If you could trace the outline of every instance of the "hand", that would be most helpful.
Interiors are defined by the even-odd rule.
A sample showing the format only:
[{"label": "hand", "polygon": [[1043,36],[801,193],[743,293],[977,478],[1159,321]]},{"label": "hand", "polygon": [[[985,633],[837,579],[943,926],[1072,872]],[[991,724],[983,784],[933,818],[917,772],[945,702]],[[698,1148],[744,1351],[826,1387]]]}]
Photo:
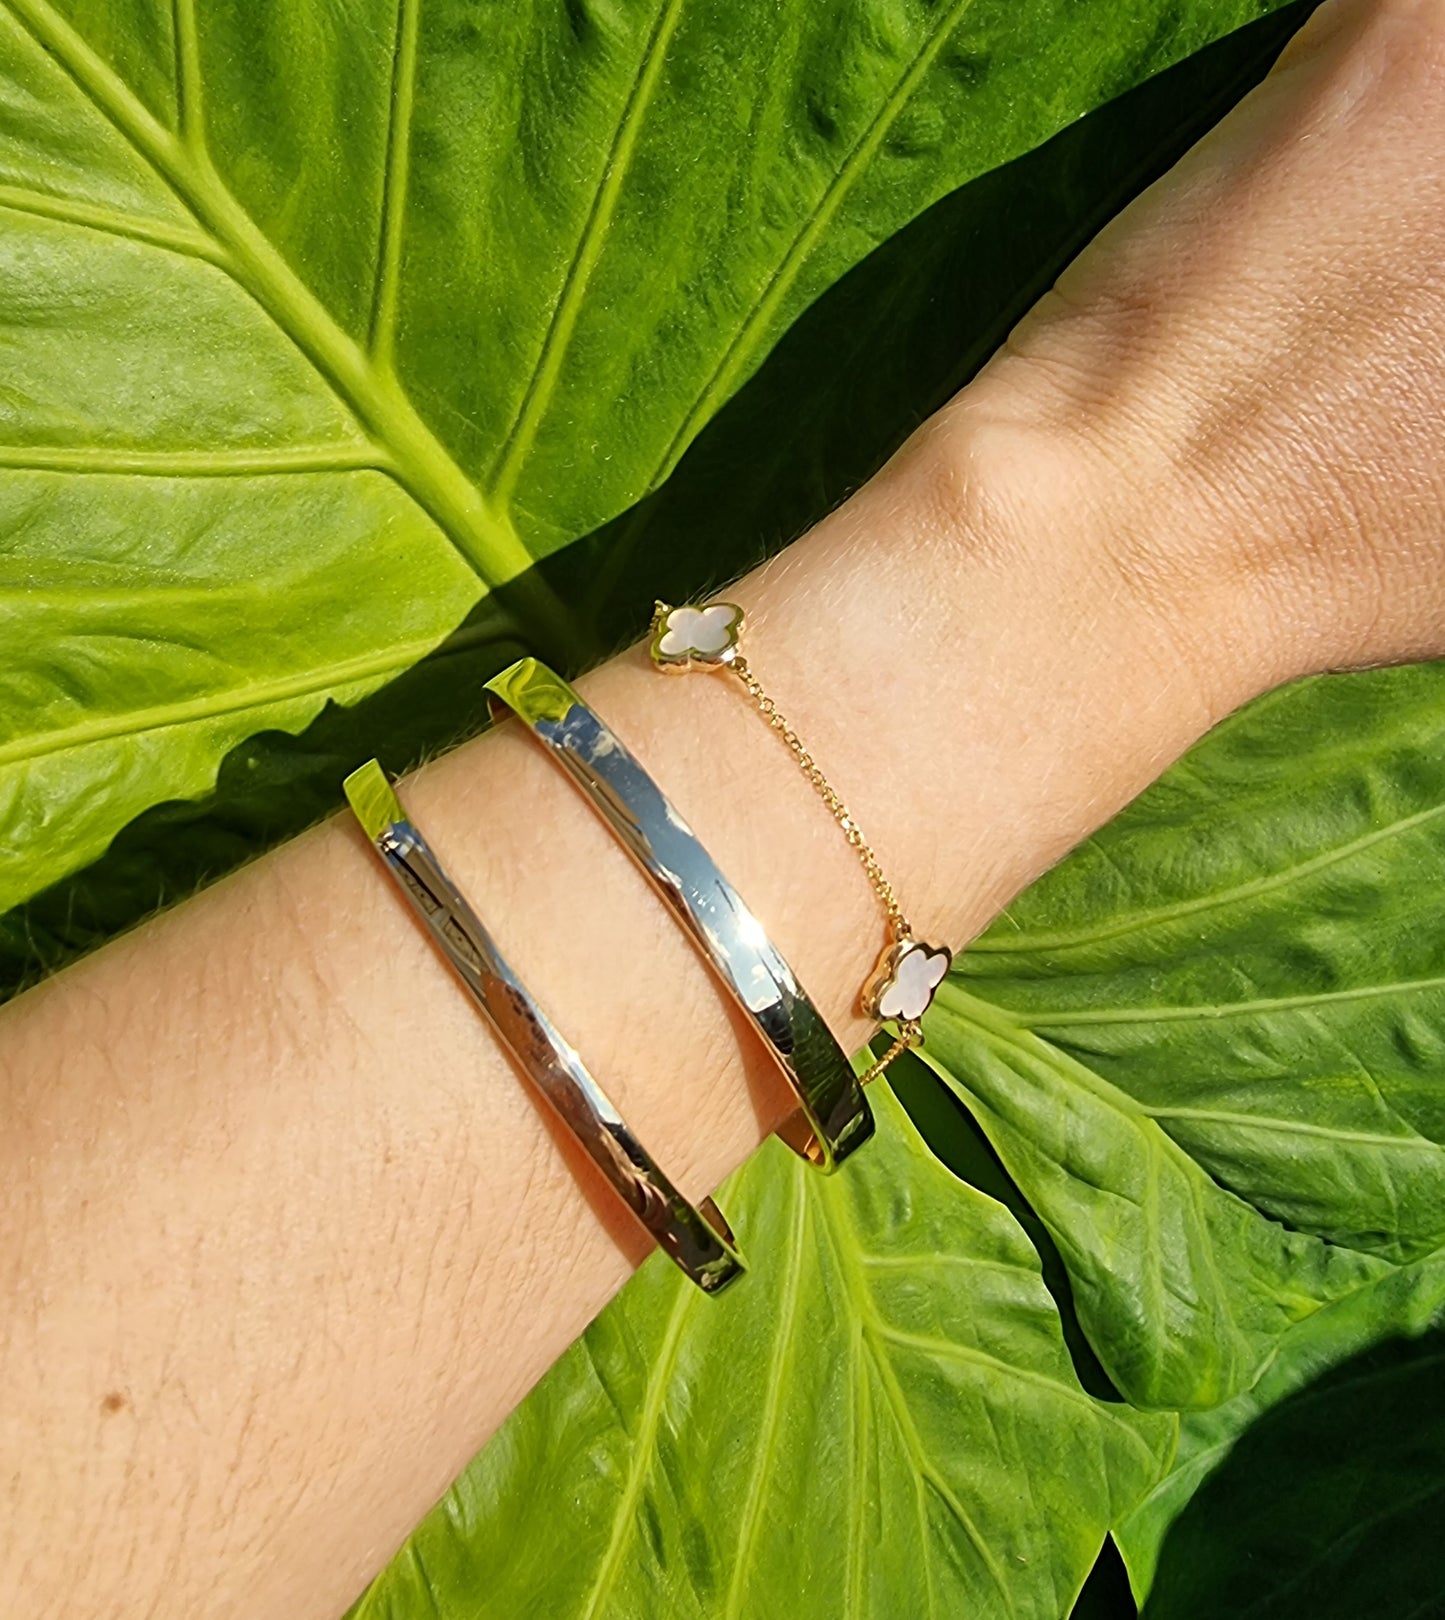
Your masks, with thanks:
[{"label": "hand", "polygon": [[1031,481],[1045,468],[1045,522],[1056,511],[1055,545],[1079,530],[1086,510],[1110,558],[1148,610],[1166,613],[1219,711],[1238,701],[1240,672],[1257,688],[1321,668],[1445,654],[1445,5],[1439,0],[1328,0],[1287,48],[1271,76],[1178,165],[1103,231],[1013,333],[1007,345],[951,409],[989,443],[1019,439],[996,463]]}]

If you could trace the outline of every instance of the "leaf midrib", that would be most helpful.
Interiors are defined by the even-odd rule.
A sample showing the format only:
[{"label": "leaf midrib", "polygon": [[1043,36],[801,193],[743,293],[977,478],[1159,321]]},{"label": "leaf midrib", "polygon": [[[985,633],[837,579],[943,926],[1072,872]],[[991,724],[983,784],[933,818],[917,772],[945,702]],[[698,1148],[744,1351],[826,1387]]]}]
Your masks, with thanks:
[{"label": "leaf midrib", "polygon": [[[185,100],[190,138],[179,137],[161,124],[111,68],[47,0],[0,0],[15,21],[63,70],[92,107],[122,136],[188,211],[207,240],[216,244],[214,263],[262,308],[276,328],[304,355],[369,436],[384,447],[388,473],[421,505],[480,578],[490,587],[505,584],[531,569],[534,562],[507,518],[491,508],[420,417],[394,377],[344,332],[228,189],[197,138],[199,114],[194,86]],[[180,54],[194,56],[194,40],[182,40]]]},{"label": "leaf midrib", "polygon": [[783,1387],[797,1325],[803,1259],[810,1216],[810,1203],[799,1168],[789,1165],[793,1226],[784,1266],[783,1287],[755,1455],[731,1567],[731,1572],[723,1610],[723,1620],[739,1620],[765,1501],[765,1486],[774,1466],[781,1419]]},{"label": "leaf midrib", "polygon": [[[916,1480],[922,1545],[926,1548],[930,1538],[922,1492],[925,1485],[933,1488],[970,1541],[1011,1617],[1017,1613],[1011,1589],[986,1540],[922,1443],[914,1417],[886,1349],[888,1325],[879,1315],[872,1294],[853,1257],[862,1252],[862,1234],[849,1207],[842,1211],[856,1239],[851,1248],[841,1243],[828,1220],[820,1223],[838,1271],[859,1312],[862,1345],[874,1366],[904,1447],[912,1458]],[[934,1609],[933,1565],[928,1561],[926,1570],[931,1613]],[[833,1202],[843,1204],[841,1195]]]},{"label": "leaf midrib", "polygon": [[634,1528],[637,1502],[652,1462],[653,1440],[663,1412],[675,1363],[681,1348],[684,1323],[701,1290],[690,1286],[684,1289],[680,1283],[649,1378],[637,1430],[630,1447],[627,1477],[617,1503],[610,1538],[588,1593],[579,1620],[594,1620],[606,1595],[611,1591],[629,1532]]}]

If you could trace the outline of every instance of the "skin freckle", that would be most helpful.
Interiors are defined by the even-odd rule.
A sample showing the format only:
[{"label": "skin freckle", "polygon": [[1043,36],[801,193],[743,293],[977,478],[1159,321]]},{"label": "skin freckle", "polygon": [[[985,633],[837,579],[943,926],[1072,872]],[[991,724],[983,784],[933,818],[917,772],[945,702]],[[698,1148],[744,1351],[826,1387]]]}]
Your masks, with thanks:
[{"label": "skin freckle", "polygon": [[101,1410],[104,1415],[113,1415],[125,1409],[128,1404],[126,1396],[118,1391],[111,1391],[104,1396],[101,1402]]}]

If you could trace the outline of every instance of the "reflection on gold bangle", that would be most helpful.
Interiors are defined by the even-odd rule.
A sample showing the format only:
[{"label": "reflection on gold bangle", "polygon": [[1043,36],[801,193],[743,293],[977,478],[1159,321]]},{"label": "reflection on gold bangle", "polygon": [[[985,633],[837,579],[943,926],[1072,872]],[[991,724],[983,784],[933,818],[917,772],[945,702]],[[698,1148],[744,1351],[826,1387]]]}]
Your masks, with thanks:
[{"label": "reflection on gold bangle", "polygon": [[486,683],[498,703],[516,714],[568,773],[647,876],[762,1037],[797,1098],[800,1110],[778,1130],[784,1141],[818,1167],[831,1170],[872,1135],[874,1121],[851,1062],[759,922],[686,823],[627,748],[561,677],[534,658],[523,658]]},{"label": "reflection on gold bangle", "polygon": [[513,1057],[657,1244],[702,1291],[715,1294],[744,1269],[727,1224],[710,1197],[694,1208],[674,1187],[629,1128],[583,1064],[503,958],[483,924],[404,811],[379,763],[373,760],[347,777],[343,787],[353,811],[417,916]]}]

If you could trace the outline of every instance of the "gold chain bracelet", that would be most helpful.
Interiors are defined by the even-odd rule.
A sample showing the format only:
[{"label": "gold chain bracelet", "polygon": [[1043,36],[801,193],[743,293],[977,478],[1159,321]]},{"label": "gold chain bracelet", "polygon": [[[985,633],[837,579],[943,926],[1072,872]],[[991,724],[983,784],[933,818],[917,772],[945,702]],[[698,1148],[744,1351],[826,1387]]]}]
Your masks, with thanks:
[{"label": "gold chain bracelet", "polygon": [[918,941],[876,854],[846,804],[753,671],[740,647],[745,612],[736,604],[719,600],[700,607],[672,607],[658,600],[651,625],[650,655],[657,669],[678,674],[697,669],[729,671],[738,678],[755,707],[783,741],[847,838],[884,910],[889,938],[860,992],[859,1005],[865,1016],[894,1026],[897,1032],[888,1050],[860,1078],[864,1085],[881,1074],[902,1052],[922,1044],[922,1018],[951,962],[951,951]]}]

